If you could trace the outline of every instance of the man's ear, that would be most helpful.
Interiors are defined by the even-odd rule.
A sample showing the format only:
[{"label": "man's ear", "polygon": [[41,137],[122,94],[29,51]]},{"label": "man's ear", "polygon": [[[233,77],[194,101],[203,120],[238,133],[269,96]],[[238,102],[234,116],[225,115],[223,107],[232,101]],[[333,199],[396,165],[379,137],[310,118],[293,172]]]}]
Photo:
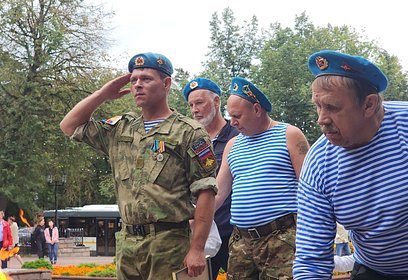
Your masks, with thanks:
[{"label": "man's ear", "polygon": [[221,104],[220,105],[221,102],[220,97],[217,95],[215,95],[214,99],[214,103],[217,109],[219,109]]},{"label": "man's ear", "polygon": [[169,90],[171,88],[171,84],[172,80],[171,77],[165,77],[163,81],[164,83],[165,88]]},{"label": "man's ear", "polygon": [[254,111],[258,117],[259,116],[260,116],[262,112],[263,108],[262,107],[260,104],[261,103],[254,103],[253,105]]},{"label": "man's ear", "polygon": [[371,116],[376,113],[377,110],[380,102],[380,95],[376,93],[372,94],[370,94],[365,98],[364,111],[366,116]]}]

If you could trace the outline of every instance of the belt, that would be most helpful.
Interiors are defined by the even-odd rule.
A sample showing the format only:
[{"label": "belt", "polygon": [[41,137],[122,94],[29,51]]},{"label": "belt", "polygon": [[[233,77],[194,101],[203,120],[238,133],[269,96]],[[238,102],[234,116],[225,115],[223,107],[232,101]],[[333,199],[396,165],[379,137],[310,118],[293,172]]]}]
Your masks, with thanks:
[{"label": "belt", "polygon": [[284,231],[292,226],[296,225],[296,213],[290,213],[271,222],[265,225],[249,228],[239,228],[234,226],[242,237],[249,238],[255,240],[259,239],[272,233],[278,233]]},{"label": "belt", "polygon": [[158,222],[149,224],[131,225],[125,225],[126,231],[132,235],[143,236],[143,237],[151,233],[151,229],[154,229],[154,232],[158,232],[165,231],[173,229],[182,228],[187,228],[189,224],[188,221],[184,221],[179,223],[167,222]]}]

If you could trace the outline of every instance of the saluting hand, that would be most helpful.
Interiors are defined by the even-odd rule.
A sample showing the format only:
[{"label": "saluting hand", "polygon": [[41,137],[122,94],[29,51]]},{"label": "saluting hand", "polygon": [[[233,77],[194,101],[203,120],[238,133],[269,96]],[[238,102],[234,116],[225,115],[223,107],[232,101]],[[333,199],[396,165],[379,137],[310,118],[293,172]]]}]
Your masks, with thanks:
[{"label": "saluting hand", "polygon": [[130,79],[131,73],[130,73],[123,75],[116,78],[106,83],[102,88],[98,90],[100,95],[104,96],[105,100],[112,100],[117,99],[131,92],[129,88],[127,89],[121,89],[125,86],[130,82]]}]

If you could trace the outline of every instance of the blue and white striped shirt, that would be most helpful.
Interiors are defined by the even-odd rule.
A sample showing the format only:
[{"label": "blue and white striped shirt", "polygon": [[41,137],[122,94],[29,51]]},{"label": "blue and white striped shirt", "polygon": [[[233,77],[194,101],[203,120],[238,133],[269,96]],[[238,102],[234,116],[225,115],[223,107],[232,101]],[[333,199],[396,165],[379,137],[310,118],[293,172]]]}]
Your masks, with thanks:
[{"label": "blue and white striped shirt", "polygon": [[333,241],[336,231],[336,220],[349,231],[355,249],[354,258],[359,263],[385,274],[408,276],[408,102],[384,102],[385,115],[379,130],[371,141],[365,146],[350,150],[331,144],[325,136],[321,136],[309,151],[305,159],[300,178],[298,193],[298,212],[296,246],[296,258],[294,264],[294,279],[331,279],[333,267]]},{"label": "blue and white striped shirt", "polygon": [[144,125],[146,133],[148,133],[151,129],[159,124],[165,120],[163,119],[157,119],[159,120],[148,121],[144,121]]},{"label": "blue and white striped shirt", "polygon": [[279,123],[263,133],[251,136],[238,135],[231,150],[228,155],[227,158],[233,179],[232,194],[231,217],[231,224],[235,225],[241,228],[247,228],[266,224],[291,212],[296,212],[296,200],[297,180],[286,144],[286,130],[288,125],[283,123]]}]

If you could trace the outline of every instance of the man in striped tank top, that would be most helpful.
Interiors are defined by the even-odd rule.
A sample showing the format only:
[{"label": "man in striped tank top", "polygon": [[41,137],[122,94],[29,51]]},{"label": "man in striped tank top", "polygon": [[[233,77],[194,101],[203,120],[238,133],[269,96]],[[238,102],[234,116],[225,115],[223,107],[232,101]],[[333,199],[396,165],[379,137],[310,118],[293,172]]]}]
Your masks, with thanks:
[{"label": "man in striped tank top", "polygon": [[[168,99],[172,82],[173,65],[164,55],[153,53],[141,53],[132,57],[128,65],[129,73],[112,80],[77,104],[65,117],[60,125],[64,133],[74,139],[87,144],[109,157],[115,182],[115,190],[122,221],[122,230],[115,235],[116,241],[117,280],[136,279],[148,279],[167,280],[172,278],[172,272],[187,266],[189,276],[194,277],[203,273],[206,264],[204,248],[213,220],[214,198],[217,191],[215,177],[217,164],[210,140],[206,131],[198,122],[181,115],[169,108]],[[136,105],[141,108],[141,115],[131,113],[103,122],[92,118],[93,112],[106,101],[120,98],[129,93],[133,94]],[[189,227],[189,220],[195,218],[195,227],[192,234]],[[130,88],[123,88],[130,82]],[[195,209],[192,200],[197,204]]]},{"label": "man in striped tank top", "polygon": [[231,223],[234,227],[229,246],[230,254],[228,265],[228,279],[242,280],[249,279],[292,279],[292,267],[295,251],[296,210],[297,179],[305,156],[309,147],[307,140],[301,130],[291,125],[272,120],[268,115],[272,108],[271,103],[259,89],[246,79],[237,77],[232,80],[227,106],[227,110],[231,118],[231,124],[237,128],[240,134],[228,142],[224,151],[221,167],[217,177],[219,192],[216,197],[216,210],[232,191]]},{"label": "man in striped tank top", "polygon": [[314,53],[309,59],[309,68],[316,77],[312,84],[312,99],[316,106],[318,115],[318,122],[323,134],[313,145],[306,156],[299,181],[298,200],[298,224],[296,240],[296,258],[294,264],[294,279],[332,279],[333,263],[333,244],[336,233],[336,221],[343,225],[348,231],[353,244],[355,262],[351,277],[354,280],[387,280],[408,279],[408,109],[408,102],[383,102],[379,93],[387,88],[388,81],[383,72],[374,64],[362,57],[327,50]]}]

